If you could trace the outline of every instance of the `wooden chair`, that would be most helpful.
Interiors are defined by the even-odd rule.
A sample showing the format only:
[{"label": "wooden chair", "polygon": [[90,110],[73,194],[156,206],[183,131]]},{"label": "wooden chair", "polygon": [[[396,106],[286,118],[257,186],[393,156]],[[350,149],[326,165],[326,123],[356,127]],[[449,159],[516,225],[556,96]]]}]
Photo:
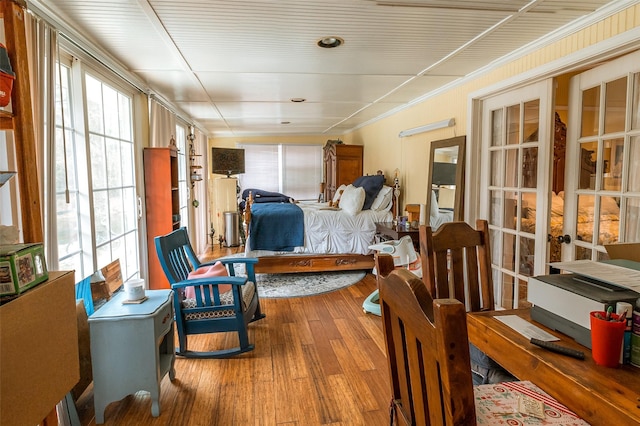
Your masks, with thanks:
[{"label": "wooden chair", "polygon": [[406,269],[394,269],[392,257],[388,254],[376,255],[381,310],[392,392],[392,423],[406,425],[429,425],[550,424],[542,420],[519,412],[518,406],[522,397],[543,405],[543,410],[553,419],[560,417],[567,420],[562,424],[588,425],[580,418],[530,382],[510,382],[473,386],[465,306],[457,299],[433,299],[425,283]]},{"label": "wooden chair", "polygon": [[491,310],[495,309],[493,286],[491,271],[491,256],[488,225],[487,220],[477,220],[475,230],[465,222],[450,222],[442,224],[434,234],[429,226],[421,226],[419,230],[420,240],[420,250],[423,273],[423,279],[431,294],[435,298],[454,298],[464,303],[468,311],[474,312]]},{"label": "wooden chair", "polygon": [[[477,220],[475,230],[465,222],[450,222],[442,224],[434,234],[429,226],[421,226],[419,231],[423,274],[423,280],[433,298],[454,298],[462,302],[469,312],[488,311],[495,309],[493,285],[491,271],[491,255],[488,225],[487,220]],[[469,345],[474,384],[485,384],[517,380],[512,375],[490,357],[473,345]]]},{"label": "wooden chair", "polygon": [[465,306],[455,299],[433,299],[424,283],[412,273],[404,269],[394,269],[391,255],[376,255],[380,301],[392,390],[392,403],[393,415],[399,424],[412,425],[476,425],[476,419],[467,332]]},{"label": "wooden chair", "polygon": [[[247,324],[265,317],[261,311],[255,278],[254,265],[259,261],[254,258],[230,258],[217,260],[226,266],[229,276],[220,276],[189,279],[189,272],[213,265],[216,261],[200,263],[192,248],[185,228],[181,228],[166,235],[155,237],[155,244],[160,263],[174,291],[174,303],[176,327],[179,343],[176,354],[187,357],[210,358],[224,358],[254,350],[254,345],[249,343]],[[207,352],[196,352],[187,349],[187,336],[195,334],[216,333],[219,332],[237,332],[240,346],[233,348]],[[234,264],[245,264],[247,277],[235,277]],[[183,298],[187,288],[192,288],[194,297],[189,299]]]}]

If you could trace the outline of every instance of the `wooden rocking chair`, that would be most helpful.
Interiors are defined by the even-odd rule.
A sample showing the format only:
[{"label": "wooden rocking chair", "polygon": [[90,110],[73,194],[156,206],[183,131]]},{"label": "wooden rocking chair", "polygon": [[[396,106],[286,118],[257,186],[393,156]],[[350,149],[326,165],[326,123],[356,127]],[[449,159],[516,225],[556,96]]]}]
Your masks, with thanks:
[{"label": "wooden rocking chair", "polygon": [[[166,235],[155,237],[155,244],[160,263],[174,291],[175,320],[179,344],[175,354],[186,357],[203,358],[225,358],[253,350],[255,345],[249,343],[247,327],[249,323],[266,317],[261,311],[255,277],[254,266],[259,260],[254,258],[225,258],[201,264],[192,248],[185,228],[181,228]],[[207,352],[195,352],[187,349],[187,335],[216,333],[219,332],[237,332],[240,346],[233,348]],[[219,261],[227,268],[228,276],[207,276],[189,279],[190,272],[211,266]],[[245,264],[247,277],[235,277],[234,264]],[[191,297],[184,299],[188,288],[192,291]]]}]

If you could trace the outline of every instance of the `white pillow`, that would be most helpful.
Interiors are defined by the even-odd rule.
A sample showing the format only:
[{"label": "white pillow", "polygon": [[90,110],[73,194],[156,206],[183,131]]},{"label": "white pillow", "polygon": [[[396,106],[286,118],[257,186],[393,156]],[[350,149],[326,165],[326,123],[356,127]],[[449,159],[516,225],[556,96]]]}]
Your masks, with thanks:
[{"label": "white pillow", "polygon": [[352,185],[348,185],[344,191],[341,198],[340,197],[339,206],[342,210],[351,215],[354,216],[361,211],[364,204],[366,194],[364,188],[360,187],[355,187]]},{"label": "white pillow", "polygon": [[343,184],[337,188],[337,189],[333,197],[332,201],[334,204],[339,202],[340,199],[343,191],[345,190],[347,186]]},{"label": "white pillow", "polygon": [[521,205],[522,215],[524,218],[531,219],[536,219],[536,209],[537,211],[536,205],[537,193],[521,193],[522,200]]},{"label": "white pillow", "polygon": [[435,193],[436,192],[432,190],[431,199],[430,212],[430,216],[435,217],[437,217],[439,213],[439,208],[437,198]]},{"label": "white pillow", "polygon": [[382,205],[376,210],[374,211],[383,211],[381,212],[390,211],[392,208],[394,203],[393,194],[394,193],[390,193],[388,197],[385,197],[385,199]]},{"label": "white pillow", "polygon": [[378,211],[384,211],[390,208],[390,204],[392,200],[393,194],[393,188],[389,186],[383,186],[372,203],[371,210]]}]

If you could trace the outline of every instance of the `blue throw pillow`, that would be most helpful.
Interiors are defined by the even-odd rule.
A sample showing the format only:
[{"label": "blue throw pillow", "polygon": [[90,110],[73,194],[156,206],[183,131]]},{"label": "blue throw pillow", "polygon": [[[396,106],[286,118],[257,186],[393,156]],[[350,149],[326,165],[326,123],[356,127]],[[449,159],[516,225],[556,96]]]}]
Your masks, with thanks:
[{"label": "blue throw pillow", "polygon": [[384,183],[384,175],[372,175],[370,176],[362,176],[358,178],[353,182],[353,186],[358,187],[364,188],[365,192],[365,201],[362,210],[366,210],[370,209],[379,191],[381,190]]}]

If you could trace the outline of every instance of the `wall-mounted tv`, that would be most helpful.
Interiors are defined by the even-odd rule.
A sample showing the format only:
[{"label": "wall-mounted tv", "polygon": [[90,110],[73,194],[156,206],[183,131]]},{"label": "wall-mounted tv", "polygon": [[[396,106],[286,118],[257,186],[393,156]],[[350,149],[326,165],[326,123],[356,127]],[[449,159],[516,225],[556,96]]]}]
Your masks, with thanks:
[{"label": "wall-mounted tv", "polygon": [[226,148],[219,148],[213,147],[211,160],[212,168],[212,173],[226,175],[228,176],[244,173],[245,171],[244,149]]}]

